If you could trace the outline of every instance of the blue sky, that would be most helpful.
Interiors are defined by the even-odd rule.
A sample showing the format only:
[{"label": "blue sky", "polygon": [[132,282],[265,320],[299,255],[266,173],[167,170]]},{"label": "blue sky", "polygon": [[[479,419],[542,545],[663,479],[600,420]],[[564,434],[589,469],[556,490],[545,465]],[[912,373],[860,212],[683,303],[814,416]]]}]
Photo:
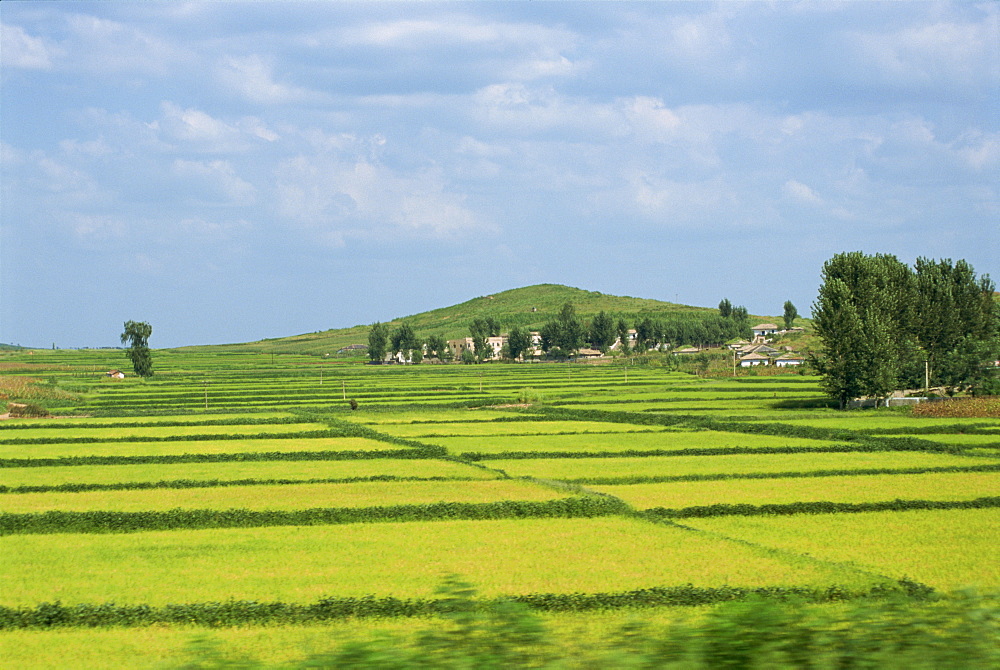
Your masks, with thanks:
[{"label": "blue sky", "polygon": [[808,314],[824,260],[841,251],[886,252],[911,264],[918,256],[962,258],[999,280],[1000,236],[1000,8],[997,3],[867,2],[494,2],[402,3],[274,2],[7,2],[1,3],[0,342],[47,347],[114,347],[125,320],[149,321],[152,347],[249,341],[385,320],[524,285],[558,283],[609,293],[715,306],[724,296],[758,314],[779,314],[786,299]]}]

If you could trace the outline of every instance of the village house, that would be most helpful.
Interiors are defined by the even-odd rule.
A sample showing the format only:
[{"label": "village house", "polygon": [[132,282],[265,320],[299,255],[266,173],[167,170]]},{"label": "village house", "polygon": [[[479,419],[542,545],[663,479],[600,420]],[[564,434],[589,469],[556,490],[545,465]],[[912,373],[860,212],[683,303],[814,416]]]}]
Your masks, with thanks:
[{"label": "village house", "polygon": [[740,357],[740,367],[750,367],[760,365],[770,365],[771,360],[768,356],[757,353],[751,353],[744,356]]},{"label": "village house", "polygon": [[119,370],[115,369],[107,372],[105,374],[107,377],[115,379],[125,379],[125,373]]},{"label": "village house", "polygon": [[779,332],[779,328],[776,324],[770,323],[763,323],[757,325],[752,328],[755,342],[763,342],[768,336],[773,335]]},{"label": "village house", "polygon": [[803,365],[805,362],[805,358],[799,354],[787,353],[774,360],[774,364],[778,367],[786,367]]}]

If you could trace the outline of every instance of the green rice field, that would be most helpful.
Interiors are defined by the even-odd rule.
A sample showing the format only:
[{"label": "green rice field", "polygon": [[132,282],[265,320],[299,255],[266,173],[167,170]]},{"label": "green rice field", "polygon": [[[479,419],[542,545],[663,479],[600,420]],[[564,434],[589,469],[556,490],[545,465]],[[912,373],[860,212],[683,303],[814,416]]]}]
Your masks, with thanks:
[{"label": "green rice field", "polygon": [[[301,655],[301,645],[323,646],[326,634],[352,638],[379,631],[411,631],[428,620],[408,618],[398,602],[435,602],[442,579],[451,574],[474,585],[481,599],[522,596],[557,626],[591,635],[636,622],[672,622],[692,611],[708,617],[726,600],[803,598],[847,608],[892,592],[904,608],[970,585],[987,594],[1000,592],[996,553],[1000,514],[1000,454],[996,419],[924,419],[904,409],[837,412],[822,394],[818,378],[792,373],[770,377],[700,377],[654,367],[566,363],[463,365],[374,366],[304,355],[221,354],[179,351],[157,352],[157,374],[148,380],[105,380],[93,371],[122,366],[116,351],[40,351],[10,372],[72,389],[48,402],[55,418],[0,420],[0,665],[19,668],[52,667],[54,659],[73,658],[75,667],[175,667],[186,644],[204,635],[256,657],[280,661]],[[252,607],[224,623],[132,623],[111,617],[112,606],[208,611],[222,603],[268,603],[278,608],[353,599],[395,609],[372,618],[340,613],[322,621],[273,620]],[[56,604],[92,612],[84,624],[39,616],[29,626],[13,623]]]}]

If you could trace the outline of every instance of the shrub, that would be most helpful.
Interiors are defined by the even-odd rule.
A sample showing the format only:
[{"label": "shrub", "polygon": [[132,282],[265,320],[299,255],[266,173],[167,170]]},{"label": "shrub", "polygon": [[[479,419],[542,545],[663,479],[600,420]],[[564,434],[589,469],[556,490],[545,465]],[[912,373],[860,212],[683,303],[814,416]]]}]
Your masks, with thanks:
[{"label": "shrub", "polygon": [[17,403],[10,403],[9,407],[10,417],[24,418],[31,417],[33,418],[50,416],[49,411],[43,407],[32,403],[27,403],[23,404]]}]

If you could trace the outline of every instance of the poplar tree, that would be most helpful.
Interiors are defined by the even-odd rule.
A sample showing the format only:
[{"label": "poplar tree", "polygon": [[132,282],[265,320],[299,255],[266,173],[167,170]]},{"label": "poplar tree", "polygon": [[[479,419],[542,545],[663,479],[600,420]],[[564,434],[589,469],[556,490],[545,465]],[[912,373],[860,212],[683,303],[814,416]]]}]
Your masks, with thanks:
[{"label": "poplar tree", "polygon": [[384,324],[377,322],[370,327],[368,338],[368,353],[369,357],[372,362],[379,362],[383,361],[387,352],[388,336],[388,327]]},{"label": "poplar tree", "polygon": [[124,331],[120,337],[121,344],[127,344],[126,354],[132,361],[135,374],[141,377],[149,377],[153,375],[151,355],[148,345],[148,340],[152,333],[152,326],[145,322],[136,322],[131,320],[124,323]]}]

